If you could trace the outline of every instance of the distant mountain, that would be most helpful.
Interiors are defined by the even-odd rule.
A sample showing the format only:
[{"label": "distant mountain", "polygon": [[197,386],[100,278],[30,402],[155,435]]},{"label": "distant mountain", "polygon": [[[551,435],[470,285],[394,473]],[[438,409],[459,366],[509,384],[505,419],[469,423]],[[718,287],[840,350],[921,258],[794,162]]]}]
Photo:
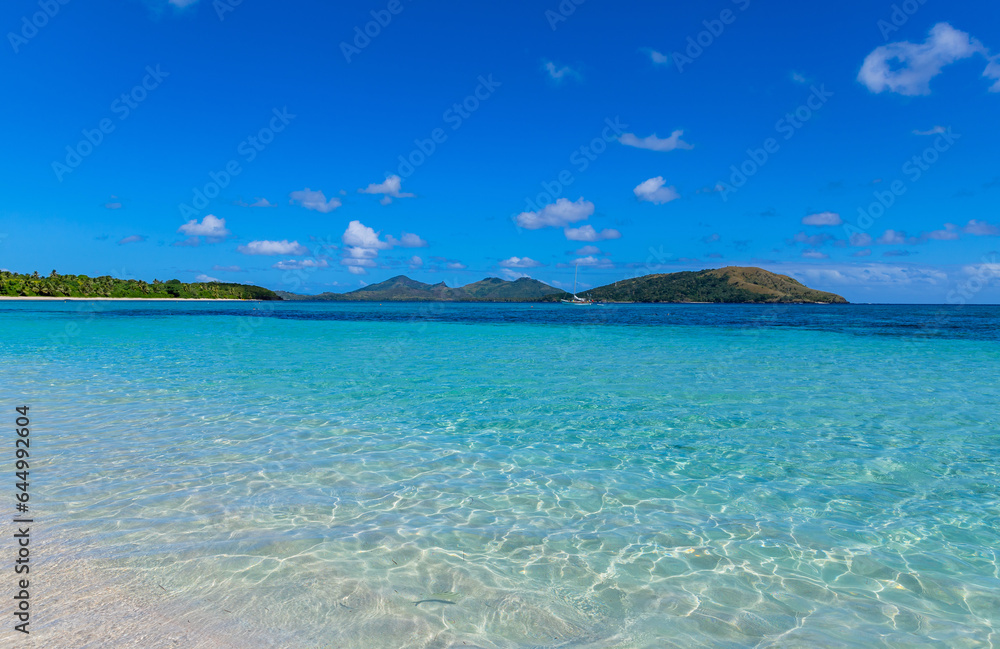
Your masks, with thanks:
[{"label": "distant mountain", "polygon": [[726,267],[718,269],[650,275],[618,281],[613,284],[578,293],[582,297],[603,302],[687,303],[694,302],[723,303],[848,303],[842,296],[808,288],[793,278],[754,267]]},{"label": "distant mountain", "polygon": [[514,281],[508,281],[493,277],[491,277],[465,286],[460,289],[469,295],[472,299],[494,301],[530,301],[553,295],[558,296],[565,296],[566,292],[530,278],[520,278]]},{"label": "distant mountain", "polygon": [[[770,302],[831,303],[847,303],[841,296],[808,288],[793,278],[752,267],[728,267],[720,269],[648,275],[643,277],[623,280],[577,294],[601,302],[687,303],[696,302],[723,303],[766,303]],[[369,301],[536,302],[556,302],[568,296],[566,292],[530,278],[509,281],[497,278],[488,278],[462,287],[450,288],[443,283],[425,284],[401,275],[385,281],[343,294],[327,293],[313,296],[299,295],[279,291],[277,295],[287,300],[314,301]]]},{"label": "distant mountain", "polygon": [[299,295],[278,291],[278,295],[286,300],[313,301],[396,301],[513,302],[536,301],[548,295],[562,296],[565,292],[528,277],[510,281],[497,278],[488,278],[462,287],[450,288],[442,282],[432,285],[413,280],[405,276],[396,276],[385,281],[346,293],[324,293],[313,296]]},{"label": "distant mountain", "polygon": [[443,281],[433,285],[420,282],[401,275],[389,279],[383,282],[367,286],[331,299],[355,301],[440,301],[455,300],[455,289],[450,289]]}]

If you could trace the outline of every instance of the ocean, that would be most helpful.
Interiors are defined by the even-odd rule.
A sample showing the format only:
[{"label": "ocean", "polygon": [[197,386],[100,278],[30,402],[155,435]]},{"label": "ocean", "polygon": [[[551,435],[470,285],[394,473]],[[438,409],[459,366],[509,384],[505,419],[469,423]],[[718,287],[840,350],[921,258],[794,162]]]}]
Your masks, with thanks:
[{"label": "ocean", "polygon": [[[1000,307],[825,305],[612,305],[596,306],[460,304],[0,302],[0,404],[12,429],[18,406],[30,406],[35,597],[32,637],[39,647],[166,647],[183,637],[193,646],[394,648],[993,647],[1000,645],[1000,381]],[[3,453],[13,493],[13,432]],[[7,521],[0,556],[14,556]]]}]

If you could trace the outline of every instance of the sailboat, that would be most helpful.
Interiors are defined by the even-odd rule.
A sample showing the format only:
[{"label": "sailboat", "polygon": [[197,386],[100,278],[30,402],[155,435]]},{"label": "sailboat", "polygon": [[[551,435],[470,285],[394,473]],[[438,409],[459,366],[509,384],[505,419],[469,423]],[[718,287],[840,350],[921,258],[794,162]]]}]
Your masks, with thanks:
[{"label": "sailboat", "polygon": [[587,305],[592,305],[595,303],[591,300],[582,298],[576,295],[577,287],[577,280],[579,268],[579,264],[577,264],[574,279],[574,284],[573,297],[571,300],[563,299],[559,301],[564,304],[576,305],[580,306]]}]

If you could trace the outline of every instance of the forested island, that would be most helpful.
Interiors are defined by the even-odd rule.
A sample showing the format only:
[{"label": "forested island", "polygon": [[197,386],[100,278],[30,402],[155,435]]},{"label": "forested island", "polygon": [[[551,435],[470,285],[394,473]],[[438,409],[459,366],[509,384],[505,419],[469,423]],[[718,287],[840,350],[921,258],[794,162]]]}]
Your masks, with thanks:
[{"label": "forested island", "polygon": [[[734,267],[648,275],[619,281],[608,285],[580,292],[579,296],[600,302],[677,303],[837,303],[846,304],[847,300],[839,295],[809,288],[791,277],[774,273],[757,267]],[[558,296],[550,296],[546,301],[559,300]]]},{"label": "forested island", "polygon": [[[492,277],[460,287],[449,287],[442,282],[431,285],[400,276],[350,292],[301,295],[244,284],[213,282],[183,283],[176,279],[149,282],[133,279],[119,279],[108,276],[61,275],[54,271],[48,276],[0,271],[0,297],[202,299],[220,299],[359,302],[408,302],[431,301],[464,302],[556,302],[569,296],[567,292],[528,277],[510,281]],[[619,303],[848,303],[842,296],[809,288],[792,278],[753,267],[727,267],[725,268],[649,275],[621,280],[609,285],[578,292],[579,296],[596,302]]]},{"label": "forested island", "polygon": [[346,293],[324,293],[317,295],[303,295],[278,291],[278,295],[284,300],[307,301],[338,301],[365,302],[369,301],[392,302],[444,301],[453,302],[533,302],[554,294],[565,295],[564,291],[530,278],[522,278],[512,281],[492,277],[460,287],[449,287],[443,282],[428,284],[401,275]]},{"label": "forested island", "polygon": [[86,275],[61,275],[53,270],[49,276],[42,276],[36,272],[30,275],[0,270],[0,296],[11,297],[138,298],[161,299],[232,299],[255,300],[281,300],[273,291],[257,286],[217,282],[183,283],[176,279],[164,281],[155,280],[151,283],[133,279],[119,279],[108,276],[90,277]]},{"label": "forested island", "polygon": [[[846,299],[838,295],[809,288],[792,278],[754,267],[724,267],[726,268],[648,275],[623,280],[601,287],[578,292],[578,296],[605,303],[847,303]],[[569,296],[567,292],[530,278],[522,278],[510,281],[493,277],[460,287],[449,287],[443,283],[427,284],[399,275],[383,282],[345,293],[325,293],[317,295],[301,295],[278,291],[281,299],[301,301],[402,302],[434,301],[461,302],[556,302]]]}]

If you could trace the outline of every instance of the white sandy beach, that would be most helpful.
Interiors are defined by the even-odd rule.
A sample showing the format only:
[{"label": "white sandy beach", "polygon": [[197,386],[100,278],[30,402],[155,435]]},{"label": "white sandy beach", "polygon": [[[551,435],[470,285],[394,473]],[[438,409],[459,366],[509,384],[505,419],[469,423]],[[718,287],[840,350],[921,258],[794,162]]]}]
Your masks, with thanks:
[{"label": "white sandy beach", "polygon": [[149,302],[153,301],[170,302],[188,301],[197,302],[254,302],[259,300],[246,299],[248,300],[225,298],[124,298],[102,297],[57,297],[35,296],[0,296],[0,300],[7,301],[138,301]]}]

